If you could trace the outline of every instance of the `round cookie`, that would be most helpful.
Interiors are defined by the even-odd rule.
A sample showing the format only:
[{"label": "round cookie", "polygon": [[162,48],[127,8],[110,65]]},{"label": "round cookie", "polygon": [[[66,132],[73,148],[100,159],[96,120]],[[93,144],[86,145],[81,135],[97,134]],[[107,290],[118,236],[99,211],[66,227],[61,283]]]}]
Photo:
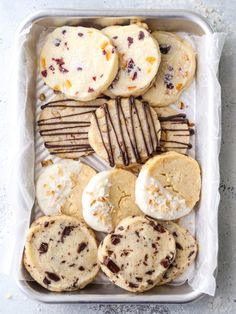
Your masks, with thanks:
[{"label": "round cookie", "polygon": [[144,213],[154,218],[164,220],[174,220],[186,215],[189,213],[199,199],[200,195],[201,183],[200,167],[196,160],[190,157],[174,152],[168,152],[161,155],[153,157],[143,166],[137,178],[135,192],[136,203]]},{"label": "round cookie", "polygon": [[52,89],[62,92],[69,97],[83,101],[86,101],[94,99],[107,89],[117,74],[118,66],[118,55],[109,38],[102,32],[94,28],[63,26],[56,29],[46,37],[46,41],[42,49],[40,59],[40,69],[43,80]]},{"label": "round cookie", "polygon": [[98,173],[91,179],[85,188],[82,195],[83,217],[87,224],[95,230],[105,232],[111,232],[121,220],[131,215],[141,215],[142,213],[136,205],[135,202],[135,188],[136,176],[128,171],[120,169],[113,169]]},{"label": "round cookie", "polygon": [[187,150],[192,148],[192,144],[190,142],[190,136],[194,134],[194,130],[189,127],[189,121],[186,117],[186,114],[178,112],[172,108],[168,107],[155,107],[155,111],[157,112],[159,120],[161,124],[161,139],[160,141],[161,145],[161,149],[163,152],[168,151],[175,151],[184,154],[188,151]]},{"label": "round cookie", "polygon": [[47,215],[48,215],[60,212],[69,215],[76,216],[83,220],[81,199],[83,190],[89,181],[96,173],[92,168],[77,161],[69,160],[62,160],[59,162],[46,167],[38,178],[36,185],[36,196],[40,209]]},{"label": "round cookie", "polygon": [[109,26],[102,30],[112,41],[118,52],[119,56],[119,69],[116,77],[105,94],[111,97],[120,96],[127,97],[131,95],[136,96],[143,95],[150,86],[157,72],[161,60],[161,56],[158,44],[149,32],[144,28],[136,24],[130,24],[132,25],[120,26]]},{"label": "round cookie", "polygon": [[150,289],[158,283],[174,259],[175,253],[175,242],[173,237],[167,230],[154,220],[141,216],[129,217],[120,222],[113,233],[107,235],[99,246],[98,253],[98,258],[102,270],[113,283],[126,290],[133,292],[142,292]]},{"label": "round cookie", "polygon": [[165,222],[160,222],[160,224],[164,227],[173,235],[176,242],[176,254],[174,260],[165,273],[158,285],[162,285],[167,283],[175,279],[184,273],[187,269],[194,261],[196,257],[198,248],[196,240],[193,237],[188,230],[171,221]]},{"label": "round cookie", "polygon": [[103,159],[108,160],[111,166],[133,166],[143,162],[151,156],[160,151],[160,124],[156,112],[146,103],[142,103],[131,96],[130,98],[122,98],[118,97],[114,100],[109,101],[94,112],[91,121],[91,125],[89,129],[89,143],[97,154]]},{"label": "round cookie", "polygon": [[172,33],[160,31],[156,31],[151,34],[158,41],[161,53],[161,63],[153,86],[143,95],[143,99],[149,102],[153,106],[165,106],[177,101],[183,90],[187,88],[191,83],[194,77],[196,66],[196,62],[195,53],[192,47],[188,42],[177,35]]},{"label": "round cookie", "polygon": [[35,281],[47,289],[53,291],[72,291],[84,288],[87,284],[91,282],[97,274],[99,270],[99,266],[97,260],[97,244],[92,232],[77,218],[64,215],[57,215],[49,217],[44,217],[30,227],[28,231],[25,247],[23,261],[26,268]]},{"label": "round cookie", "polygon": [[90,124],[90,120],[92,112],[99,108],[106,100],[102,98],[87,102],[82,102],[71,99],[67,99],[62,96],[57,96],[41,107],[42,110],[38,121],[39,133],[43,137],[45,146],[49,151],[51,155],[55,155],[61,158],[76,159],[94,152],[89,143],[88,138],[88,131]]}]

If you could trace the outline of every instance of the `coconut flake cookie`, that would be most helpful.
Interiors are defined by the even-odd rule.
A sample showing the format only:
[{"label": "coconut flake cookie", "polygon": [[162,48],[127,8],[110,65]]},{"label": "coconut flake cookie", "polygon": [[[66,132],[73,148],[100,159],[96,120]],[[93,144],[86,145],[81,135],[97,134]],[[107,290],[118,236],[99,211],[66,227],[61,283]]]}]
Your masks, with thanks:
[{"label": "coconut flake cookie", "polygon": [[47,215],[61,212],[68,215],[75,215],[82,219],[83,219],[82,212],[82,206],[81,199],[83,190],[89,181],[96,173],[92,168],[77,161],[69,160],[63,160],[59,162],[46,167],[38,178],[36,185],[36,196],[40,209]]},{"label": "coconut flake cookie", "polygon": [[188,230],[171,221],[166,222],[159,222],[164,227],[173,235],[176,242],[176,254],[174,260],[165,273],[158,285],[162,285],[167,283],[177,278],[184,273],[187,269],[195,260],[198,248],[196,240],[193,237]]},{"label": "coconut flake cookie", "polygon": [[161,31],[152,33],[153,37],[158,41],[161,53],[161,63],[153,86],[143,95],[143,99],[149,102],[153,106],[166,106],[178,100],[183,90],[187,88],[191,83],[194,77],[196,66],[195,52],[190,44],[185,40],[175,34]]},{"label": "coconut flake cookie", "polygon": [[118,52],[119,56],[119,69],[116,77],[105,94],[111,97],[120,96],[127,97],[131,95],[136,96],[142,95],[149,87],[157,72],[161,59],[158,43],[156,41],[146,29],[135,24],[125,26],[109,26],[102,30],[112,41]]},{"label": "coconut flake cookie", "polygon": [[141,215],[142,213],[136,205],[135,202],[135,188],[136,176],[129,172],[121,169],[113,169],[98,173],[91,179],[85,188],[82,195],[83,217],[87,224],[95,230],[105,232],[111,232],[121,220],[131,215]]},{"label": "coconut flake cookie", "polygon": [[100,94],[107,89],[117,74],[118,66],[118,56],[115,49],[112,45],[110,40],[105,34],[98,30],[93,28],[63,26],[65,27],[56,28],[53,32],[49,34],[42,49],[40,59],[40,69],[42,77],[46,84],[51,88],[57,91],[61,91],[68,96],[82,101],[86,101],[94,99]]},{"label": "coconut flake cookie", "polygon": [[89,143],[97,154],[103,159],[108,160],[111,166],[117,165],[120,166],[132,166],[142,163],[151,156],[160,151],[160,126],[156,112],[146,103],[142,103],[132,97],[128,99],[118,97],[114,100],[109,101],[94,112],[91,121],[91,125],[89,129]]},{"label": "coconut flake cookie", "polygon": [[189,213],[199,199],[200,195],[201,183],[200,167],[196,160],[184,155],[174,152],[168,152],[152,158],[143,166],[137,178],[135,191],[136,203],[144,213],[154,218],[164,220],[174,220],[186,215]]},{"label": "coconut flake cookie", "polygon": [[190,128],[190,124],[188,119],[186,118],[186,114],[177,111],[169,107],[155,107],[155,111],[157,112],[159,120],[161,124],[161,137],[160,144],[162,152],[169,151],[175,151],[184,154],[188,151],[187,150],[192,148],[192,144],[190,142],[190,138],[194,133],[194,129]]},{"label": "coconut flake cookie", "polygon": [[140,216],[129,217],[121,221],[113,233],[106,236],[100,245],[98,251],[98,257],[102,271],[104,272],[113,283],[126,290],[133,292],[142,292],[150,289],[158,283],[174,259],[175,253],[175,242],[174,238],[168,231],[156,221]]},{"label": "coconut flake cookie", "polygon": [[26,268],[35,281],[47,289],[53,291],[72,291],[81,289],[91,282],[97,274],[99,270],[99,266],[97,260],[97,244],[94,236],[91,230],[77,218],[64,215],[57,215],[49,217],[45,217],[32,225],[28,231],[25,247],[23,261]]},{"label": "coconut flake cookie", "polygon": [[51,155],[55,155],[61,158],[76,159],[90,154],[94,152],[88,141],[88,131],[90,124],[90,120],[92,112],[99,108],[106,100],[103,98],[99,98],[95,100],[87,102],[82,102],[56,96],[53,100],[41,106],[42,110],[38,121],[39,133],[43,137],[45,146],[49,151]]}]

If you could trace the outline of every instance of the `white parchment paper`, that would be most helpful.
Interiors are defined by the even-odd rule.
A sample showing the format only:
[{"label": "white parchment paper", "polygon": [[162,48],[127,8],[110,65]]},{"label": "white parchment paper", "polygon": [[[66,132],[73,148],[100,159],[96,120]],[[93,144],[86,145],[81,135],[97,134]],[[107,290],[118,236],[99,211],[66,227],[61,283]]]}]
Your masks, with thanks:
[{"label": "white parchment paper", "polygon": [[[215,288],[215,279],[214,275],[217,265],[218,239],[218,230],[217,221],[219,198],[218,188],[219,182],[219,169],[218,158],[220,146],[220,110],[221,106],[220,87],[217,77],[218,67],[225,36],[224,34],[216,33],[199,37],[188,34],[181,34],[181,36],[186,37],[192,42],[196,50],[198,62],[196,78],[190,88],[182,94],[181,100],[187,105],[183,111],[187,113],[189,119],[195,123],[196,134],[193,143],[194,148],[189,154],[197,159],[201,166],[202,172],[202,186],[201,199],[197,207],[186,217],[179,222],[189,229],[197,238],[199,245],[199,253],[195,264],[180,278],[173,283],[177,286],[187,280],[192,289],[214,296]],[[16,61],[17,71],[16,93],[11,107],[9,119],[12,125],[10,137],[12,146],[11,154],[9,161],[9,171],[12,170],[11,180],[9,186],[9,201],[15,212],[15,226],[10,244],[7,239],[0,246],[1,251],[5,250],[9,253],[0,258],[0,269],[6,273],[13,272],[20,280],[30,279],[20,265],[27,231],[30,221],[43,214],[39,209],[35,200],[34,184],[41,170],[41,161],[48,158],[52,159],[57,162],[58,158],[50,156],[44,147],[42,139],[39,135],[36,125],[42,103],[38,98],[41,93],[45,94],[48,102],[54,93],[45,86],[39,74],[38,68],[39,52],[43,41],[49,29],[39,25],[33,25],[20,34],[18,44],[20,51],[19,57]],[[107,166],[95,157],[89,157],[84,160],[89,164],[96,165],[98,170],[102,170]],[[107,280],[103,276],[99,275],[96,281],[101,283]]]}]

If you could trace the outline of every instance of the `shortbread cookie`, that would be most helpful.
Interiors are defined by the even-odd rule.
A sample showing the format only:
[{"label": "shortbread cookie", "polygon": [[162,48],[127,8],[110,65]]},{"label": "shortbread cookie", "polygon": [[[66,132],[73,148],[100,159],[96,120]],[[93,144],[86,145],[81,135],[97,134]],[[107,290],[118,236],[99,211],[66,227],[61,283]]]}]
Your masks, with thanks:
[{"label": "shortbread cookie", "polygon": [[153,86],[143,95],[143,99],[149,102],[153,106],[166,106],[178,100],[183,90],[187,88],[191,83],[194,77],[196,65],[195,53],[190,43],[175,34],[167,32],[160,31],[151,33],[157,41],[158,41],[161,53],[161,63]]},{"label": "shortbread cookie", "polygon": [[63,160],[55,164],[49,166],[45,168],[39,177],[36,184],[36,196],[40,209],[47,215],[61,212],[68,215],[73,215],[83,219],[82,212],[82,206],[81,199],[83,190],[89,181],[96,173],[94,169],[77,161],[69,160]]},{"label": "shortbread cookie", "polygon": [[161,155],[154,157],[148,161],[142,168],[137,179],[135,193],[136,203],[144,213],[154,218],[164,220],[174,220],[186,215],[189,213],[199,199],[201,186],[201,182],[200,167],[196,160],[184,155],[174,152],[168,152]]},{"label": "shortbread cookie", "polygon": [[155,107],[155,111],[157,112],[159,120],[161,124],[161,139],[160,141],[161,151],[165,152],[166,151],[175,151],[184,154],[188,151],[187,150],[192,148],[192,144],[190,142],[190,138],[194,133],[194,129],[190,128],[190,124],[188,119],[186,118],[186,114],[178,112],[172,108],[168,107]]},{"label": "shortbread cookie", "polygon": [[167,283],[175,279],[184,273],[187,269],[194,261],[196,257],[198,247],[196,241],[187,229],[181,227],[177,224],[173,222],[170,221],[166,222],[159,222],[164,227],[173,235],[176,242],[176,254],[174,260],[165,273],[158,285],[162,285]]},{"label": "shortbread cookie", "polygon": [[98,30],[93,28],[64,26],[55,29],[52,33],[49,34],[42,49],[40,59],[40,69],[43,80],[52,89],[62,92],[69,97],[83,101],[86,101],[94,99],[107,89],[117,74],[118,66],[118,55],[110,40],[105,34]]},{"label": "shortbread cookie", "polygon": [[149,87],[157,72],[161,60],[161,56],[158,44],[156,41],[146,29],[136,24],[125,26],[110,26],[102,30],[112,41],[118,52],[119,56],[119,70],[116,77],[105,94],[112,97],[119,96],[127,97],[131,95],[136,96],[142,95]]},{"label": "shortbread cookie", "polygon": [[103,159],[108,160],[111,166],[130,166],[142,163],[151,156],[157,153],[160,149],[160,126],[156,112],[146,103],[142,103],[132,97],[122,99],[117,96],[116,100],[109,101],[94,112],[91,121],[91,125],[89,129],[89,143],[97,154]]},{"label": "shortbread cookie", "polygon": [[51,101],[42,106],[42,110],[38,121],[39,131],[44,140],[45,146],[51,154],[62,158],[77,159],[82,156],[85,156],[94,152],[89,143],[88,138],[88,131],[90,124],[91,113],[97,109],[106,101],[103,97],[89,102],[82,102],[57,96]]},{"label": "shortbread cookie", "polygon": [[47,289],[53,291],[72,291],[81,289],[91,282],[97,274],[99,270],[99,266],[97,260],[97,244],[94,236],[91,230],[77,218],[64,215],[54,215],[56,216],[46,217],[40,220],[29,229],[25,246],[23,261],[26,268],[35,281]]},{"label": "shortbread cookie", "polygon": [[102,270],[113,283],[126,290],[133,292],[142,292],[150,289],[158,283],[174,259],[175,253],[175,241],[173,236],[165,228],[155,221],[141,216],[129,217],[123,220],[117,227],[114,232],[106,236],[100,245],[98,251],[98,257]]},{"label": "shortbread cookie", "polygon": [[136,205],[135,202],[135,190],[136,176],[130,172],[120,169],[113,169],[98,173],[91,179],[85,188],[82,196],[83,216],[88,225],[97,231],[110,232],[114,229],[121,220],[131,215],[142,215],[142,213]]}]

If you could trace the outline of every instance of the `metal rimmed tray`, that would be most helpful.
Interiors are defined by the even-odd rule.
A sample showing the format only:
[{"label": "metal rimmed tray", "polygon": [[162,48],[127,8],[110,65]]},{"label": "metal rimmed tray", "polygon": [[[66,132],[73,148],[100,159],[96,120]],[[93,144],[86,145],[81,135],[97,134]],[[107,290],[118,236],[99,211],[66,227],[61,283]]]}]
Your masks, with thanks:
[{"label": "metal rimmed tray", "polygon": [[[39,23],[47,27],[53,27],[65,25],[77,25],[101,27],[115,23],[126,24],[133,18],[139,18],[145,21],[151,29],[156,29],[177,32],[187,32],[196,35],[210,34],[214,32],[205,19],[194,13],[180,10],[105,10],[98,11],[86,10],[57,10],[54,9],[41,11],[29,17],[22,24],[19,30],[19,34],[23,32],[31,25]],[[199,292],[195,291],[186,283],[180,286],[168,286],[158,287],[158,292],[155,288],[143,294],[131,294],[111,284],[91,284],[81,291],[62,293],[54,293],[46,290],[33,281],[17,280],[18,285],[23,292],[30,298],[43,302],[50,303],[93,303],[185,303],[193,301],[204,295]],[[24,67],[24,60],[19,57],[20,66]],[[23,51],[19,51],[19,56],[23,55]],[[16,267],[20,268],[19,263]],[[24,49],[21,45],[20,49]],[[210,135],[206,134],[210,139]],[[31,48],[34,49],[34,44]]]}]

